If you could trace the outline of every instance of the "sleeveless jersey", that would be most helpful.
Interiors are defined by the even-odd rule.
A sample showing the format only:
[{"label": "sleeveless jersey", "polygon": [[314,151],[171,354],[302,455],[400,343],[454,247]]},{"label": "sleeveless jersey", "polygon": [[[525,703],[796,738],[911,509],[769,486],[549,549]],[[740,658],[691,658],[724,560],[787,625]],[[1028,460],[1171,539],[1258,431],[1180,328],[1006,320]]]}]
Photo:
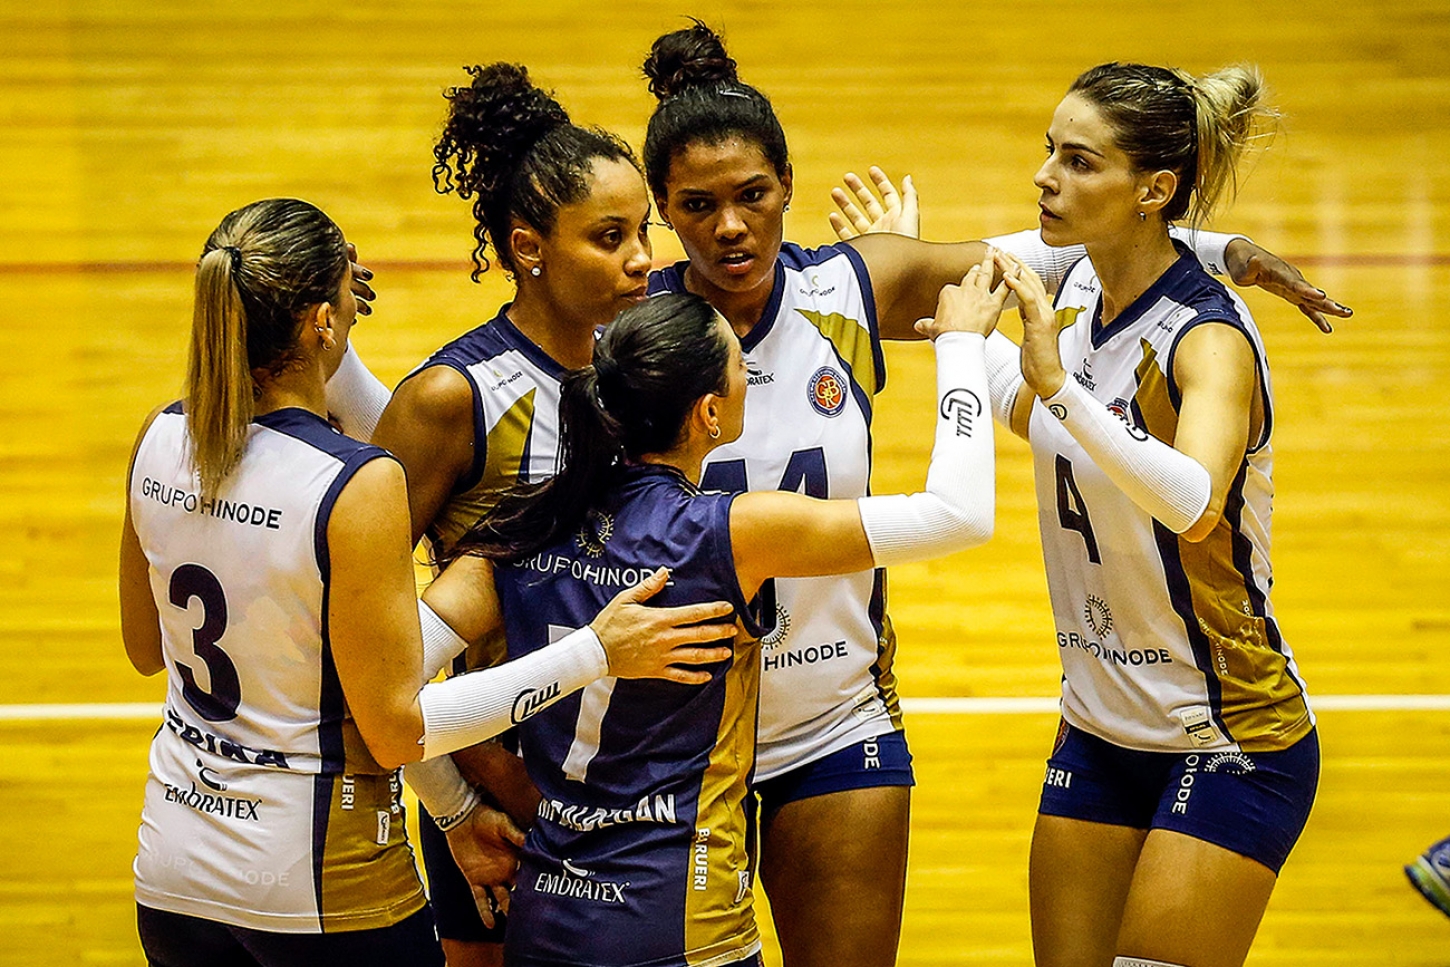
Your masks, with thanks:
[{"label": "sleeveless jersey", "polygon": [[538,481],[556,473],[559,387],[564,369],[516,328],[506,314],[511,304],[505,304],[491,321],[472,330],[440,348],[407,377],[441,364],[455,369],[468,381],[474,401],[474,461],[429,528],[429,538],[440,548],[449,548],[496,503],[499,492],[517,483]]},{"label": "sleeveless jersey", "polygon": [[728,599],[746,631],[737,637],[734,657],[712,668],[713,680],[699,687],[664,681],[606,678],[532,716],[526,699],[518,710],[522,756],[544,800],[527,838],[511,904],[506,945],[509,964],[678,967],[735,963],[761,947],[753,913],[749,854],[753,833],[745,805],[755,744],[759,673],[758,628],[737,584],[729,528],[730,494],[702,494],[670,467],[631,466],[578,532],[525,560],[495,568],[511,658],[531,652],[588,623],[614,595],[662,565],[671,567],[671,582],[655,599],[664,607]]},{"label": "sleeveless jersey", "polygon": [[291,408],[262,415],[251,425],[245,455],[214,498],[202,499],[189,459],[190,447],[180,403],[157,415],[138,448],[128,489],[132,519],[146,558],[160,621],[168,684],[163,726],[153,740],[135,871],[137,901],[149,907],[267,931],[332,932],[389,926],[420,910],[425,901],[403,825],[400,780],[371,759],[349,714],[330,653],[326,616],[329,581],[327,526],[336,497],[360,466],[387,453],[343,436],[314,414]]},{"label": "sleeveless jersey", "polygon": [[[449,366],[467,379],[473,397],[473,462],[428,529],[428,538],[437,551],[450,548],[497,503],[500,492],[517,483],[540,481],[557,472],[559,385],[565,369],[517,329],[506,314],[511,304],[504,304],[493,319],[443,346],[413,371],[408,378],[434,366]],[[505,645],[501,634],[494,634],[471,646],[455,665],[457,671],[495,665],[504,657]]]},{"label": "sleeveless jersey", "polygon": [[1064,676],[1062,714],[1070,724],[1124,747],[1143,750],[1219,749],[1281,751],[1306,735],[1315,723],[1290,649],[1281,636],[1269,597],[1272,575],[1269,558],[1272,487],[1272,395],[1265,353],[1256,325],[1241,300],[1204,272],[1181,244],[1179,260],[1106,328],[1101,322],[1101,287],[1089,260],[1083,259],[1069,273],[1057,297],[1057,313],[1076,317],[1059,341],[1064,368],[1088,393],[1144,434],[1171,444],[1176,435],[1180,394],[1173,376],[1174,351],[1185,334],[1204,322],[1227,324],[1241,332],[1252,346],[1264,408],[1262,429],[1249,442],[1217,528],[1201,543],[1188,542],[1152,518],[1111,482],[1057,420],[1037,400],[1030,425],[1043,548]]},{"label": "sleeveless jersey", "polygon": [[[729,492],[777,489],[802,492],[818,498],[856,498],[870,492],[872,398],[886,383],[870,279],[859,255],[846,244],[807,250],[786,242],[776,263],[774,289],[760,321],[741,341],[749,372],[744,431],[738,441],[718,447],[707,457],[701,488]],[[896,641],[885,612],[885,572],[869,570],[837,577],[776,579],[762,588],[763,621],[772,628],[762,640],[761,722],[756,773],[764,781],[861,741],[902,727],[892,663]],[[684,292],[684,262],[652,275],[650,293]]]}]

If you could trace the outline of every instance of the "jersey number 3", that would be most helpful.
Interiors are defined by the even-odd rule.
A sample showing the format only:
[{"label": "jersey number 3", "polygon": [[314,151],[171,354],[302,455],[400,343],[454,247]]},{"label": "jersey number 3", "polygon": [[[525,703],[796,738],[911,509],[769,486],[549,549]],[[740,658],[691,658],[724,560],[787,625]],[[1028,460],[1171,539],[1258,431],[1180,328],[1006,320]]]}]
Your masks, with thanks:
[{"label": "jersey number 3", "polygon": [[240,686],[236,665],[217,643],[226,631],[228,619],[226,601],[222,586],[214,574],[204,567],[196,564],[183,564],[173,572],[169,585],[169,599],[171,604],[183,609],[188,609],[192,598],[201,600],[203,612],[202,625],[192,631],[193,652],[206,664],[211,685],[209,693],[198,685],[191,667],[179,661],[175,662],[178,673],[184,681],[183,695],[192,708],[204,719],[211,722],[227,721],[235,717],[240,701]]},{"label": "jersey number 3", "polygon": [[1089,562],[1096,564],[1101,564],[1099,552],[1086,506],[1074,479],[1071,462],[1059,453],[1055,460],[1057,506],[1060,525],[1065,529],[1076,531],[1083,537]]}]

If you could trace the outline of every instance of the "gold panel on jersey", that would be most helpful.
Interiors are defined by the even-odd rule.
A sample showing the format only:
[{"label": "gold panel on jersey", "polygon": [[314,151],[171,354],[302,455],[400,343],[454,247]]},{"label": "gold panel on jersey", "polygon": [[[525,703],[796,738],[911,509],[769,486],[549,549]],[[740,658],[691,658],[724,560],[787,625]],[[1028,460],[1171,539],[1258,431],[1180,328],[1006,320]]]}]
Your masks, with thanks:
[{"label": "gold panel on jersey", "polygon": [[323,932],[343,932],[392,926],[422,909],[426,902],[411,846],[406,839],[399,772],[382,775],[345,774],[332,777],[324,851],[321,861],[320,918]]},{"label": "gold panel on jersey", "polygon": [[[1210,668],[1203,671],[1217,680],[1220,691],[1220,713],[1232,739],[1247,751],[1271,751],[1285,749],[1306,735],[1313,725],[1301,689],[1289,671],[1287,659],[1269,644],[1265,620],[1253,613],[1248,585],[1249,577],[1241,572],[1234,559],[1235,522],[1225,517],[1201,543],[1177,539],[1178,556],[1189,583],[1192,609],[1200,632],[1210,645]],[[1145,340],[1141,340],[1144,356],[1136,370],[1139,385],[1134,400],[1149,433],[1170,445],[1176,437],[1178,413],[1169,396],[1167,378],[1158,364],[1156,350]]]},{"label": "gold panel on jersey", "polygon": [[449,548],[497,502],[499,491],[520,481],[523,455],[528,444],[534,421],[536,389],[531,389],[519,398],[487,433],[483,472],[478,483],[468,491],[450,498],[438,514],[431,529],[441,549]]},{"label": "gold panel on jersey", "polygon": [[726,687],[719,733],[701,782],[698,800],[701,806],[691,838],[684,918],[685,959],[691,964],[711,961],[738,950],[737,959],[743,959],[760,938],[753,914],[753,855],[748,838],[750,828],[741,805],[747,799],[747,781],[755,755],[761,665],[759,641],[738,632],[732,665],[726,672]]},{"label": "gold panel on jersey", "polygon": [[802,308],[795,308],[797,312],[814,326],[830,341],[841,358],[850,366],[855,382],[872,395],[879,391],[881,383],[881,374],[877,372],[875,352],[870,333],[859,321],[837,313],[828,314]]}]

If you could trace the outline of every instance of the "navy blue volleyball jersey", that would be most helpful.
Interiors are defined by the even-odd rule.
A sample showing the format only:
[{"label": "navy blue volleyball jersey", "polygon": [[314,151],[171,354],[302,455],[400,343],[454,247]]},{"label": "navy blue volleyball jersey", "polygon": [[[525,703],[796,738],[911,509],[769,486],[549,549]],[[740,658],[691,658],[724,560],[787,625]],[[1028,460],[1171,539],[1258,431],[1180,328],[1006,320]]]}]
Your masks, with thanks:
[{"label": "navy blue volleyball jersey", "polygon": [[671,583],[651,602],[668,606],[719,600],[732,601],[744,632],[736,636],[734,656],[714,667],[711,682],[693,687],[661,680],[604,679],[530,717],[522,708],[521,747],[528,770],[544,799],[528,836],[512,902],[506,948],[510,965],[591,964],[612,967],[676,967],[733,963],[760,949],[753,913],[746,797],[754,760],[759,684],[758,625],[737,584],[728,520],[734,494],[702,494],[674,469],[645,465],[626,469],[622,480],[578,532],[523,561],[495,569],[511,658],[534,651],[588,623],[615,595],[661,565],[671,568]]}]

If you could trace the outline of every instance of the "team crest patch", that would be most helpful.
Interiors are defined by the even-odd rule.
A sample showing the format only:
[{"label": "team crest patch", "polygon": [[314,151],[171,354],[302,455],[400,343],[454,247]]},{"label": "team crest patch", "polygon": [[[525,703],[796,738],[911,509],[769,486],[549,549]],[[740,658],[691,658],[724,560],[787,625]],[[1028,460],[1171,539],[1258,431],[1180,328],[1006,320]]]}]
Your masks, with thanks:
[{"label": "team crest patch", "polygon": [[1088,624],[1096,635],[1100,638],[1106,637],[1112,631],[1113,621],[1111,611],[1105,601],[1095,595],[1089,595],[1084,605],[1084,615]]},{"label": "team crest patch", "polygon": [[846,385],[844,377],[831,366],[823,366],[815,372],[808,384],[808,399],[815,410],[825,416],[832,417],[839,415],[845,409],[846,397]]},{"label": "team crest patch", "polygon": [[605,545],[613,531],[612,516],[592,509],[587,516],[576,537],[576,543],[589,557],[599,557],[604,553]]},{"label": "team crest patch", "polygon": [[789,613],[783,606],[777,603],[775,609],[774,626],[759,640],[763,647],[768,650],[783,640],[789,632],[791,621]]}]

